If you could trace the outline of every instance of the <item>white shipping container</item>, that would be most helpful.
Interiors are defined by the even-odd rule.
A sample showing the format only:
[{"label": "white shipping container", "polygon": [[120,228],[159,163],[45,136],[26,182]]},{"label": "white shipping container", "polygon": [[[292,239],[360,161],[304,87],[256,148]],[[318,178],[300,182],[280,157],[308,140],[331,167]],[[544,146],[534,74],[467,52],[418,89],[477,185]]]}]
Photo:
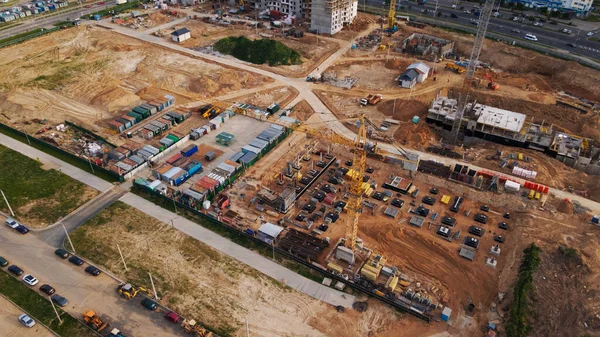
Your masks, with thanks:
[{"label": "white shipping container", "polygon": [[504,187],[506,191],[513,192],[518,192],[520,189],[520,184],[517,183],[509,180],[507,180]]}]

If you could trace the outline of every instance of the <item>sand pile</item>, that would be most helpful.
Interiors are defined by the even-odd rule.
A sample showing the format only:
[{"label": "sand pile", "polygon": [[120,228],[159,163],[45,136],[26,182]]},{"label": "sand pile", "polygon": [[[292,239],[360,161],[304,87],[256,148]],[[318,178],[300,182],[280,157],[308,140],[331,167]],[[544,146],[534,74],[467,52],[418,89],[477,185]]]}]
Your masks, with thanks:
[{"label": "sand pile", "polygon": [[568,214],[572,214],[574,213],[574,209],[572,203],[567,199],[563,199],[559,204],[557,208],[558,211],[562,213]]}]

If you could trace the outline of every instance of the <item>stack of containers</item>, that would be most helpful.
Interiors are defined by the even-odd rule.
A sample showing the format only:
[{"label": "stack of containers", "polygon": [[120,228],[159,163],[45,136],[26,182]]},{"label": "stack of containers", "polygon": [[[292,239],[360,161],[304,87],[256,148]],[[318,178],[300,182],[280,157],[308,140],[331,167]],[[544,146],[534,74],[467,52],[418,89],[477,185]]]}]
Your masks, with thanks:
[{"label": "stack of containers", "polygon": [[215,130],[220,128],[223,121],[223,119],[219,116],[217,116],[209,121],[209,123],[212,129]]},{"label": "stack of containers", "polygon": [[143,164],[146,161],[143,158],[137,155],[133,155],[129,157],[129,159],[135,162],[139,165]]},{"label": "stack of containers", "polygon": [[158,112],[158,110],[156,106],[146,103],[144,104],[142,104],[141,107],[149,111],[151,116]]},{"label": "stack of containers", "polygon": [[259,138],[254,138],[249,144],[249,145],[259,149],[261,151],[267,147],[269,143],[266,141]]},{"label": "stack of containers", "polygon": [[183,171],[184,170],[178,167],[173,167],[163,174],[161,176],[162,180],[166,182],[170,182],[175,175]]},{"label": "stack of containers", "polygon": [[166,164],[163,164],[153,170],[152,171],[153,176],[158,179],[162,179],[163,174],[164,174],[173,168],[173,166],[165,163]]},{"label": "stack of containers", "polygon": [[151,155],[155,155],[159,153],[160,151],[160,150],[150,145],[146,145],[141,149],[151,153],[153,154]]},{"label": "stack of containers", "polygon": [[170,183],[175,186],[179,186],[189,178],[189,176],[188,172],[180,168],[182,170],[181,171],[177,173],[171,178]]}]

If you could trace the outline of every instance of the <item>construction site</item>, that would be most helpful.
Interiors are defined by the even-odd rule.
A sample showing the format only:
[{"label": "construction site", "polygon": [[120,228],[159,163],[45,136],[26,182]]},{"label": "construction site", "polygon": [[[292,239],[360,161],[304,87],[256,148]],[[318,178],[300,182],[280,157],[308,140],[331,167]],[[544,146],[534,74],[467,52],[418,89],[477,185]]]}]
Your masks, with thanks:
[{"label": "construction site", "polygon": [[[194,288],[215,288],[235,278],[235,285],[209,294],[218,312],[235,318],[236,328],[250,312],[254,321],[278,317],[254,333],[259,336],[482,336],[490,331],[502,334],[509,319],[522,250],[533,241],[544,251],[531,295],[536,298],[533,336],[567,336],[596,335],[600,330],[598,299],[598,227],[589,223],[597,210],[584,201],[600,201],[600,149],[598,72],[576,64],[472,35],[462,35],[437,28],[397,22],[392,12],[388,18],[358,13],[357,23],[332,36],[311,34],[303,25],[270,26],[271,19],[211,16],[189,10],[148,10],[131,19],[127,16],[64,30],[1,50],[0,67],[7,75],[0,79],[0,122],[76,155],[132,181],[146,193],[167,198],[170,204],[183,207],[299,259],[321,273],[320,284],[359,298],[355,310],[342,310],[289,291],[279,280],[248,276],[250,267],[229,266],[245,275],[220,274],[214,279],[200,275]],[[233,36],[276,39],[301,54],[303,64],[288,66],[254,65],[215,52],[211,47],[220,39]],[[210,310],[209,302],[199,296],[187,297],[170,288],[173,303],[221,328],[229,323]],[[177,276],[198,256],[211,255],[191,245],[175,230],[166,230],[159,240],[175,238],[184,252],[176,262]],[[416,61],[430,69],[409,89],[399,87],[399,76]],[[170,39],[172,31],[187,28],[192,37],[177,44]],[[145,235],[138,232],[118,238],[123,246],[134,245]],[[219,256],[209,265],[192,268],[207,274],[219,269]],[[99,329],[102,325],[93,311],[84,313],[84,319]],[[158,270],[166,273],[173,261],[160,257]],[[143,216],[131,211],[126,220],[138,224]],[[168,227],[162,223],[153,225],[157,231]],[[266,308],[254,311],[257,300]],[[569,299],[580,303],[575,309]],[[117,238],[102,234],[107,241]]]}]

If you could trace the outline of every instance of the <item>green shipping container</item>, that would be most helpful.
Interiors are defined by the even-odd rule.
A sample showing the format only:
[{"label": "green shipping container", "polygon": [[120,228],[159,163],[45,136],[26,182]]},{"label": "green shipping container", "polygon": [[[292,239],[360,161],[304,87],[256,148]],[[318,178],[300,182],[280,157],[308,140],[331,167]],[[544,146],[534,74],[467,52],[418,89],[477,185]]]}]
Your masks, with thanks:
[{"label": "green shipping container", "polygon": [[138,113],[145,117],[144,118],[144,119],[150,116],[150,111],[148,111],[148,110],[138,106],[133,109],[133,111]]},{"label": "green shipping container", "polygon": [[136,119],[136,123],[140,122],[143,118],[143,115],[140,114],[136,112],[132,111],[131,111],[127,113],[127,115]]},{"label": "green shipping container", "polygon": [[168,138],[174,141],[175,142],[176,142],[180,139],[179,138],[171,134],[169,134],[165,137]]}]

